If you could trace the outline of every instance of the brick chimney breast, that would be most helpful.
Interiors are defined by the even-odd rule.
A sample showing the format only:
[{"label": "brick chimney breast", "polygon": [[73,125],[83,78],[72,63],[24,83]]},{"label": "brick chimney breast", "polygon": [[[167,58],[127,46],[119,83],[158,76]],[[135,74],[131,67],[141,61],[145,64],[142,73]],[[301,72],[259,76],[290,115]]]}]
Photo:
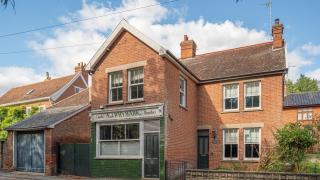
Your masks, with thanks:
[{"label": "brick chimney breast", "polygon": [[279,19],[275,19],[275,23],[272,28],[273,44],[273,49],[275,49],[282,48],[284,45],[283,32],[284,28],[283,24],[281,24]]},{"label": "brick chimney breast", "polygon": [[84,66],[85,68],[85,64],[82,62],[80,63],[78,63],[76,67],[75,65],[74,71],[75,69],[75,74],[79,73],[80,72],[84,73],[83,72],[85,71]]},{"label": "brick chimney breast", "polygon": [[184,35],[184,40],[180,43],[181,49],[181,59],[191,58],[192,57],[196,56],[196,50],[197,46],[195,42],[193,40],[189,40],[189,37],[186,35]]}]

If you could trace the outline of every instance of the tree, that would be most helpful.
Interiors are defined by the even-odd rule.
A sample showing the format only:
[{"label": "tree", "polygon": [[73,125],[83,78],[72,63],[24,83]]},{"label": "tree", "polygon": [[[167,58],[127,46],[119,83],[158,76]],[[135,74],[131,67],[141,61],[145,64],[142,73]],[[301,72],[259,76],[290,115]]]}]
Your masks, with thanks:
[{"label": "tree", "polygon": [[298,80],[294,83],[290,80],[287,80],[286,82],[288,93],[292,93],[307,92],[319,91],[318,83],[317,80],[307,77],[306,76],[301,74]]},{"label": "tree", "polygon": [[316,142],[316,138],[314,137],[312,132],[308,128],[304,128],[300,123],[288,123],[290,124],[286,124],[283,128],[279,129],[275,132],[275,136],[277,143],[277,150],[278,156],[283,162],[288,163],[289,163],[294,166],[294,167],[297,172],[301,172],[302,168],[302,163],[305,159],[306,157],[306,153],[307,149],[313,146]]},{"label": "tree", "polygon": [[7,7],[8,4],[12,4],[11,5],[14,9],[15,5],[15,1],[13,0],[0,0],[0,5],[1,5],[5,7]]},{"label": "tree", "polygon": [[17,107],[0,107],[0,139],[6,139],[7,137],[7,132],[5,129],[10,126],[19,122],[24,119],[33,115],[39,112],[39,108],[37,107],[32,107],[30,113],[28,114],[26,114],[25,107],[21,106]]}]

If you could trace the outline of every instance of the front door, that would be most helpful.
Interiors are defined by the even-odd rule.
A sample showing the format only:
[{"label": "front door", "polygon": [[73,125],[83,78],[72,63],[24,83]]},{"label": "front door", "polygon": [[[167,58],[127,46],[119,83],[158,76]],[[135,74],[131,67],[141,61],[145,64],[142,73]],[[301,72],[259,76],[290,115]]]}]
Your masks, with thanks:
[{"label": "front door", "polygon": [[144,139],[144,177],[147,178],[159,178],[159,134],[157,133],[146,133]]},{"label": "front door", "polygon": [[16,147],[17,159],[17,170],[21,171],[38,172],[44,172],[44,136],[43,132],[18,132],[17,135],[17,143]]},{"label": "front door", "polygon": [[208,150],[209,152],[209,135],[208,130],[200,130],[202,131],[198,131],[198,169],[208,169],[209,159]]}]

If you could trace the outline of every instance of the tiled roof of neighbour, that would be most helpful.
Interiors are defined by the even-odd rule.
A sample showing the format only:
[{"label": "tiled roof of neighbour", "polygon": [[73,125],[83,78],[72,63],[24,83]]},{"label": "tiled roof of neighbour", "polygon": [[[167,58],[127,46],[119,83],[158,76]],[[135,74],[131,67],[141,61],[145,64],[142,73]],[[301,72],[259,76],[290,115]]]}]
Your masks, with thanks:
[{"label": "tiled roof of neighbour", "polygon": [[55,124],[61,121],[79,111],[83,108],[85,107],[85,105],[82,105],[78,106],[73,106],[65,107],[51,108],[27,118],[22,121],[15,124],[5,129],[8,130],[25,130],[38,129],[42,129],[49,128],[50,126]]},{"label": "tiled roof of neighbour", "polygon": [[63,77],[54,79],[27,85],[14,88],[11,89],[2,96],[0,98],[0,104],[4,104],[22,101],[25,101],[35,99],[48,97],[50,96],[60,89],[66,84],[70,81],[71,81],[74,76],[75,75],[71,75]]},{"label": "tiled roof of neighbour", "polygon": [[255,74],[260,74],[286,70],[285,53],[285,49],[283,48],[275,50],[272,49],[272,41],[264,43],[253,45],[232,49],[221,51],[213,52],[195,56],[194,58],[182,59],[181,62],[197,76],[201,80],[216,80],[243,76]]},{"label": "tiled roof of neighbour", "polygon": [[306,93],[301,93],[291,94],[287,95],[284,99],[284,107],[290,107],[301,106],[305,106],[320,105],[320,92],[308,92]]},{"label": "tiled roof of neighbour", "polygon": [[62,100],[57,103],[56,103],[50,108],[62,107],[73,106],[89,104],[89,88],[85,89],[80,92]]},{"label": "tiled roof of neighbour", "polygon": [[20,122],[7,128],[7,130],[21,130],[42,129],[49,128],[53,125],[61,121],[62,121],[78,112],[89,107],[89,93],[88,89],[84,89],[86,90],[83,90],[79,93],[71,96],[55,104],[51,107],[44,111],[27,118]]}]

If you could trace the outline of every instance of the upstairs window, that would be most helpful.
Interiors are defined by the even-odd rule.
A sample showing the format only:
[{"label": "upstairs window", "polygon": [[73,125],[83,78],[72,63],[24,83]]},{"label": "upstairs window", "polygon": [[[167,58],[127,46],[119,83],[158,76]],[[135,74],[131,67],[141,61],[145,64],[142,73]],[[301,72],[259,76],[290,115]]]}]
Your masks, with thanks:
[{"label": "upstairs window", "polygon": [[223,155],[224,159],[238,159],[238,129],[224,129],[223,132]]},{"label": "upstairs window", "polygon": [[179,97],[179,103],[182,107],[186,107],[186,80],[184,78],[180,77],[180,83],[179,94],[180,92]]},{"label": "upstairs window", "polygon": [[300,109],[298,110],[297,119],[300,120],[312,120],[313,118],[313,113],[311,108],[302,108],[304,109]]},{"label": "upstairs window", "polygon": [[261,106],[261,83],[260,81],[256,81],[254,82],[248,82],[244,84],[245,94],[245,109],[259,109]]},{"label": "upstairs window", "polygon": [[109,74],[109,103],[116,102],[122,101],[122,95],[123,81],[122,72],[120,71],[116,72],[114,72]]},{"label": "upstairs window", "polygon": [[246,128],[248,129],[244,129],[244,135],[245,155],[245,159],[257,159],[259,158],[260,140],[260,128]]},{"label": "upstairs window", "polygon": [[237,84],[232,84],[228,85],[224,85],[224,100],[223,105],[224,111],[227,111],[238,110],[239,104],[238,98],[239,90],[239,85]]},{"label": "upstairs window", "polygon": [[143,68],[133,68],[135,69],[130,69],[129,72],[128,77],[129,75],[129,80],[128,84],[129,88],[129,100],[136,100],[143,99],[144,93],[144,72]]},{"label": "upstairs window", "polygon": [[75,92],[76,94],[80,92],[82,89],[82,88],[75,86]]}]

